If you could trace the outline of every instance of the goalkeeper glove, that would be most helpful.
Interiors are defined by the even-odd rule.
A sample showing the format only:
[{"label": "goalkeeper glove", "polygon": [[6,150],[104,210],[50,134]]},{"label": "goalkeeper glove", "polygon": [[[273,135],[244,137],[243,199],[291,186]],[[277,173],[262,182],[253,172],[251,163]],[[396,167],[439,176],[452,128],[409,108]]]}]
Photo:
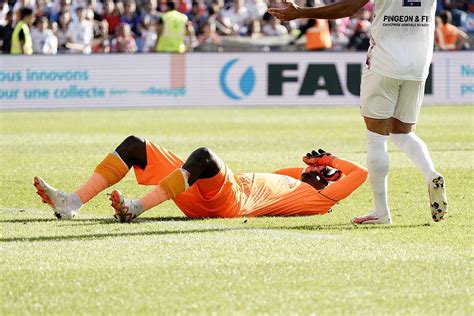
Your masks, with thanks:
[{"label": "goalkeeper glove", "polygon": [[309,166],[331,166],[334,159],[338,158],[337,157],[327,152],[322,149],[318,149],[318,151],[313,150],[311,153],[307,153],[303,158],[303,162],[307,164]]},{"label": "goalkeeper glove", "polygon": [[312,173],[313,172],[318,174],[324,180],[333,182],[338,180],[341,177],[342,173],[340,170],[327,166],[320,166],[312,165],[307,167],[303,170],[302,174],[308,173]]}]

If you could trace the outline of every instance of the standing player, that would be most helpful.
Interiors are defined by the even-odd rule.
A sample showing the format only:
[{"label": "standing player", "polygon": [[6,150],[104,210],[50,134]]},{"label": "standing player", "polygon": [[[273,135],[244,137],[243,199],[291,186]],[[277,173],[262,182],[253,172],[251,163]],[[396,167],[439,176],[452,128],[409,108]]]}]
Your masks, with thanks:
[{"label": "standing player", "polygon": [[[159,52],[184,53],[192,50],[192,43],[194,31],[192,25],[189,21],[187,16],[181,13],[176,10],[176,1],[172,0],[167,1],[167,12],[161,15],[157,26],[158,40],[156,46],[156,51]],[[188,36],[187,48],[185,44],[185,36]]]},{"label": "standing player", "polygon": [[29,8],[22,8],[20,12],[20,21],[16,25],[13,31],[11,39],[11,47],[10,54],[16,54],[33,55],[33,44],[30,33],[30,29],[29,26],[33,23],[34,17],[33,10]]},{"label": "standing player", "polygon": [[[375,0],[374,17],[371,33],[371,42],[361,83],[361,113],[367,126],[367,164],[374,196],[375,208],[370,214],[352,219],[354,224],[392,224],[391,215],[388,206],[387,182],[389,167],[387,144],[389,135],[395,145],[409,157],[423,174],[428,187],[432,217],[434,221],[442,220],[448,208],[444,185],[444,177],[435,170],[426,144],[414,134],[423,98],[425,84],[433,54],[436,0]],[[289,1],[286,8],[268,10],[278,18],[285,21],[301,18],[328,19],[336,19],[353,15],[369,1],[367,0],[342,0],[332,4],[315,8],[302,8]]]},{"label": "standing player", "polygon": [[[191,218],[221,218],[245,216],[288,216],[326,214],[334,204],[348,196],[367,179],[367,171],[357,165],[320,150],[307,155],[303,159],[308,166],[304,168],[292,168],[279,170],[274,173],[254,173],[234,174],[227,165],[208,149],[204,148],[197,149],[185,161],[170,151],[160,146],[130,135],[96,167],[94,174],[74,193],[67,194],[53,188],[40,178],[35,177],[34,184],[42,200],[53,208],[58,218],[72,219],[83,205],[99,193],[122,179],[133,166],[138,184],[157,185],[154,189],[140,199],[131,200],[124,198],[117,189],[112,192],[110,199],[115,210],[115,218],[122,222],[129,222],[147,210],[171,198],[185,215]],[[328,187],[328,181],[336,181]]]}]

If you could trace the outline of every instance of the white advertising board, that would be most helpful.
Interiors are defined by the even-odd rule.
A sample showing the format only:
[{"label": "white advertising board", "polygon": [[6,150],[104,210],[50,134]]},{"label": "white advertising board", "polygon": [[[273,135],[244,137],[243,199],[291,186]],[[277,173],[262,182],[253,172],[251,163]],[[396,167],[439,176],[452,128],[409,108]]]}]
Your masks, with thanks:
[{"label": "white advertising board", "polygon": [[[155,54],[117,55],[5,56],[0,57],[0,109],[71,108],[119,107],[202,106],[270,106],[358,104],[359,98],[360,74],[365,57],[365,53],[306,53],[198,53],[181,55]],[[430,77],[427,83],[425,103],[474,103],[474,54],[470,52],[453,52],[449,53],[435,53]]]}]

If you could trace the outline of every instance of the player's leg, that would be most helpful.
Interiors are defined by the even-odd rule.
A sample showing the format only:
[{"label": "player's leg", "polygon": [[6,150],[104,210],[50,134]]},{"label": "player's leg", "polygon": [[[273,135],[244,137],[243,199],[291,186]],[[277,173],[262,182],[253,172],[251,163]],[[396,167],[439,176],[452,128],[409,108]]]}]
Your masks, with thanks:
[{"label": "player's leg", "polygon": [[34,184],[38,193],[44,202],[49,204],[54,210],[55,214],[58,218],[69,219],[73,218],[84,204],[86,203],[102,191],[120,181],[128,172],[132,166],[137,166],[141,168],[145,168],[147,163],[146,148],[145,141],[135,136],[129,136],[112,152],[107,155],[97,166],[94,172],[89,179],[82,184],[78,189],[71,193],[65,193],[54,188],[39,177],[34,177]]},{"label": "player's leg", "polygon": [[405,81],[401,87],[399,100],[390,125],[390,137],[397,148],[398,148],[407,155],[422,173],[427,184],[429,193],[431,210],[431,215],[434,221],[442,220],[447,211],[448,205],[445,191],[444,182],[444,177],[436,171],[433,163],[426,143],[415,134],[416,125],[421,107],[424,91],[424,82],[412,81]]},{"label": "player's leg", "polygon": [[369,173],[369,182],[372,189],[374,201],[374,210],[365,216],[355,218],[351,221],[356,224],[391,224],[391,216],[388,204],[388,181],[389,165],[388,142],[388,133],[389,119],[376,119],[364,117],[367,129],[367,169]]},{"label": "player's leg", "polygon": [[188,181],[189,185],[193,185],[197,180],[202,179],[208,179],[213,177],[218,174],[221,169],[223,164],[220,158],[205,146],[194,151],[188,158],[184,164],[182,168],[188,171],[190,175]]},{"label": "player's leg", "polygon": [[191,154],[181,168],[177,168],[166,177],[160,181],[158,185],[151,191],[140,198],[133,200],[124,198],[118,190],[114,190],[111,194],[112,205],[116,211],[116,218],[122,222],[129,222],[144,212],[160,204],[169,199],[173,199],[187,190],[199,180],[212,178],[219,173],[223,165],[221,160],[213,152],[206,148],[199,148]]},{"label": "player's leg", "polygon": [[369,182],[373,191],[374,203],[374,210],[365,216],[355,218],[351,221],[356,224],[391,224],[391,217],[388,205],[388,181],[389,165],[388,144],[389,126],[390,118],[393,114],[398,96],[399,90],[399,81],[376,74],[370,71],[365,71],[362,78],[361,89],[361,113],[364,118],[367,129],[367,167],[369,174]]}]

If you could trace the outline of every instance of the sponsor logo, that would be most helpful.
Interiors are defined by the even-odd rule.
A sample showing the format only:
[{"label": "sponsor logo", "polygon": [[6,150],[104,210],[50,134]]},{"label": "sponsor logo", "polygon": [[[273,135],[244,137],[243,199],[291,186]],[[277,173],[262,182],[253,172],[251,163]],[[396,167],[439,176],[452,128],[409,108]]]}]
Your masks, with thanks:
[{"label": "sponsor logo", "polygon": [[330,96],[344,96],[343,84],[345,84],[348,92],[353,95],[358,96],[360,93],[360,82],[362,67],[359,63],[346,65],[346,77],[344,82],[337,68],[337,64],[307,64],[301,77],[301,72],[299,68],[303,64],[293,63],[285,64],[268,64],[268,86],[267,94],[270,96],[281,96],[285,95],[284,86],[294,82],[298,87],[297,96],[313,96],[323,91]]},{"label": "sponsor logo", "polygon": [[[348,93],[355,96],[360,96],[360,89],[362,69],[362,64],[358,63],[347,63],[345,66],[345,76],[340,74],[340,70],[337,64],[318,64],[287,63],[283,64],[268,64],[267,83],[268,81],[267,92],[267,96],[283,96],[289,93],[285,89],[296,85],[296,95],[302,97],[315,96],[321,93],[331,96],[344,96]],[[431,70],[425,85],[425,94],[433,94],[433,82]],[[303,71],[300,70],[301,66],[304,67]]]},{"label": "sponsor logo", "polygon": [[252,67],[248,67],[240,77],[238,85],[240,91],[236,91],[231,88],[228,82],[229,73],[233,67],[238,61],[238,59],[232,59],[224,65],[221,71],[219,80],[221,89],[228,98],[235,100],[239,100],[250,95],[254,89],[256,81],[256,77],[254,69]]},{"label": "sponsor logo", "polygon": [[406,7],[421,7],[421,0],[403,0],[403,6]]}]

